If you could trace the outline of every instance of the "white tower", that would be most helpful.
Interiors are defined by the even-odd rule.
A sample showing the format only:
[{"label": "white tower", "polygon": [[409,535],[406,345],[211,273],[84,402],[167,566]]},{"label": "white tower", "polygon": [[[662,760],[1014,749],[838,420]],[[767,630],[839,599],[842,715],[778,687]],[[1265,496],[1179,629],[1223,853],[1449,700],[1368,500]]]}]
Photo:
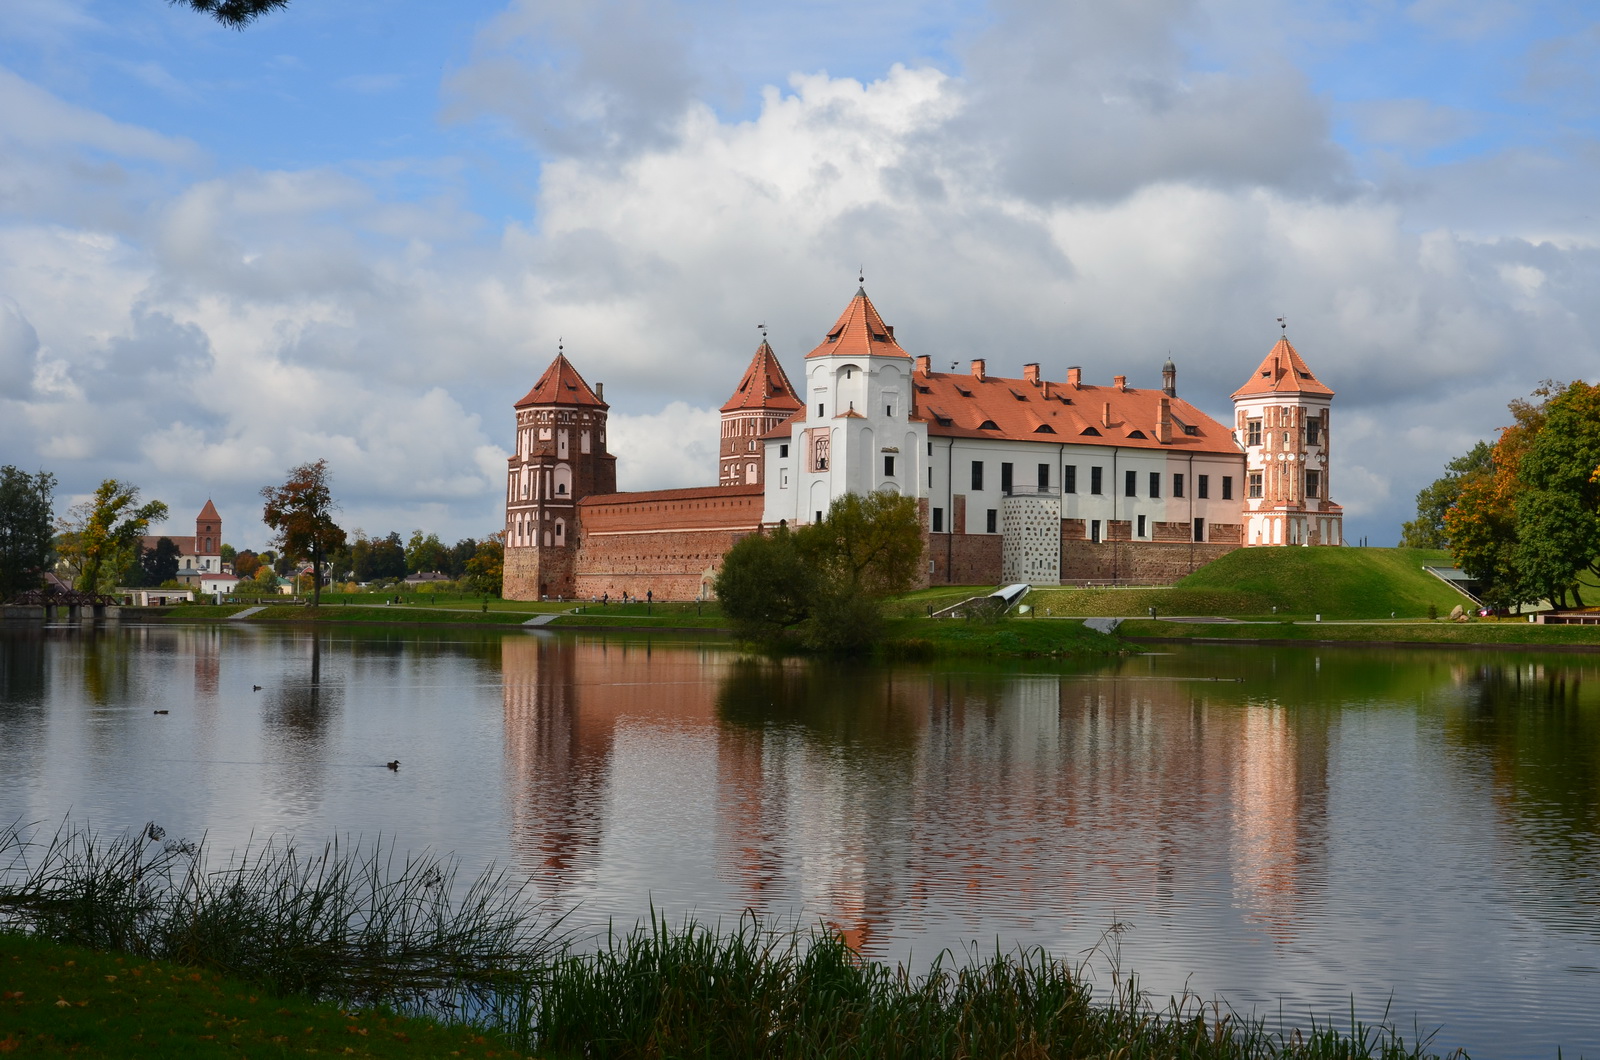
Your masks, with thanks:
[{"label": "white tower", "polygon": [[892,326],[886,326],[862,287],[818,346],[807,355],[803,364],[805,408],[789,423],[787,440],[772,444],[794,452],[792,459],[778,458],[783,467],[779,481],[767,480],[765,522],[787,521],[792,525],[814,522],[827,511],[833,500],[849,492],[864,495],[880,488],[920,498],[926,469],[927,427],[921,420],[913,420],[913,359],[896,342]]},{"label": "white tower", "polygon": [[1251,378],[1234,393],[1236,438],[1246,451],[1246,478],[1243,501],[1246,545],[1342,545],[1342,507],[1329,500],[1330,406],[1334,392],[1315,377],[1286,336],[1277,342]]}]

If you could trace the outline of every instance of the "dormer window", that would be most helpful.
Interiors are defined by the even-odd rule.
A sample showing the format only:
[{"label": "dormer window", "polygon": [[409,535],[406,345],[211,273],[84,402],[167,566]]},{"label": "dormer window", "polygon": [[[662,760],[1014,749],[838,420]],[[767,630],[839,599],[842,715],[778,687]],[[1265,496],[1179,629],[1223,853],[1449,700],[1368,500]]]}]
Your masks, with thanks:
[{"label": "dormer window", "polygon": [[1034,433],[1039,434],[1055,434],[1056,432],[1047,424],[1042,424],[1035,429]]},{"label": "dormer window", "polygon": [[1135,429],[1129,432],[1128,437],[1130,438],[1145,439],[1147,436],[1141,430]]},{"label": "dormer window", "polygon": [[1101,432],[1096,428],[1089,426],[1084,429],[1081,433],[1081,435],[1088,436],[1100,436]]},{"label": "dormer window", "polygon": [[977,429],[982,430],[999,430],[998,425],[992,420],[986,420],[979,424]]}]

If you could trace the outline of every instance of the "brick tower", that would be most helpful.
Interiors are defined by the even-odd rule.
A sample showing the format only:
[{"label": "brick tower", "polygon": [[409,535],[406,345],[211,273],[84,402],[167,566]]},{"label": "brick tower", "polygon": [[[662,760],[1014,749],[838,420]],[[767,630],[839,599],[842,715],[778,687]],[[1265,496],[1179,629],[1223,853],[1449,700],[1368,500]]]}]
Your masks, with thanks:
[{"label": "brick tower", "polygon": [[1329,500],[1330,405],[1334,392],[1318,380],[1286,336],[1281,337],[1250,379],[1232,395],[1236,416],[1236,437],[1247,453],[1244,516],[1246,545],[1342,544],[1342,507]]},{"label": "brick tower", "polygon": [[221,554],[222,540],[220,515],[209,498],[197,517],[194,550],[197,569],[212,573],[221,573]]},{"label": "brick tower", "polygon": [[730,399],[721,408],[721,439],[719,469],[719,486],[760,485],[764,483],[764,448],[760,440],[762,436],[792,416],[802,405],[773,350],[764,338]]},{"label": "brick tower", "polygon": [[575,588],[575,561],[580,535],[578,501],[589,495],[615,493],[615,458],[607,452],[606,429],[608,405],[603,401],[603,388],[592,389],[560,352],[531,390],[515,404],[516,448],[508,463],[503,596],[508,599],[572,598]]}]

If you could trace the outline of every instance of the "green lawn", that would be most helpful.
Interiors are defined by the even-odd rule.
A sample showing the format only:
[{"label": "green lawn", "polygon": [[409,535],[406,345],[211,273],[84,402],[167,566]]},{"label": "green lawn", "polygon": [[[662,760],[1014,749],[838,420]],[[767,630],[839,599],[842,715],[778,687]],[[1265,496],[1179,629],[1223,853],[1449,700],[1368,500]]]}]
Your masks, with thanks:
[{"label": "green lawn", "polygon": [[1344,623],[1313,622],[1198,624],[1137,619],[1124,622],[1117,630],[1119,636],[1136,639],[1148,637],[1194,639],[1326,641],[1415,644],[1510,645],[1584,647],[1600,648],[1600,626],[1551,626],[1529,623],[1524,619],[1508,618],[1453,622],[1445,620],[1375,621]]},{"label": "green lawn", "polygon": [[1365,548],[1240,548],[1198,570],[1168,589],[1036,589],[1027,602],[1053,616],[1142,616],[1155,607],[1157,615],[1204,615],[1240,617],[1310,618],[1319,612],[1326,619],[1414,618],[1426,617],[1430,604],[1443,616],[1458,604],[1471,607],[1471,601],[1420,568],[1424,565],[1449,565],[1448,553],[1428,550]]},{"label": "green lawn", "polygon": [[302,998],[274,996],[257,986],[190,967],[68,947],[35,938],[0,932],[0,1054],[132,1058],[336,1055],[403,1058],[447,1057],[504,1058],[520,1056],[496,1036],[477,1030],[312,1002]]}]

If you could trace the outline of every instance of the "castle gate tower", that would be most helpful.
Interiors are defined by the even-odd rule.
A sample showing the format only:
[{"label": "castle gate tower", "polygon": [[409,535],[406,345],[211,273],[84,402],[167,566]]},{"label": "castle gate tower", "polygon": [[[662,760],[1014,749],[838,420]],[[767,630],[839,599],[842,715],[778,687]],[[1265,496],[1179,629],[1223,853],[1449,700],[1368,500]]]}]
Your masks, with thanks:
[{"label": "castle gate tower", "polygon": [[578,501],[587,496],[616,492],[615,459],[606,449],[607,404],[603,400],[603,389],[592,389],[560,352],[533,387],[516,405],[516,448],[508,463],[503,597],[509,599],[572,598],[575,590],[575,561],[581,530],[578,520]]},{"label": "castle gate tower", "polygon": [[764,337],[733,394],[721,409],[721,435],[719,486],[764,485],[765,455],[761,437],[780,425],[803,406],[768,341]]},{"label": "castle gate tower", "polygon": [[1237,438],[1246,451],[1246,484],[1244,502],[1245,546],[1265,545],[1342,544],[1342,507],[1331,501],[1329,475],[1331,390],[1317,379],[1286,336],[1281,337],[1249,380],[1233,394]]}]

